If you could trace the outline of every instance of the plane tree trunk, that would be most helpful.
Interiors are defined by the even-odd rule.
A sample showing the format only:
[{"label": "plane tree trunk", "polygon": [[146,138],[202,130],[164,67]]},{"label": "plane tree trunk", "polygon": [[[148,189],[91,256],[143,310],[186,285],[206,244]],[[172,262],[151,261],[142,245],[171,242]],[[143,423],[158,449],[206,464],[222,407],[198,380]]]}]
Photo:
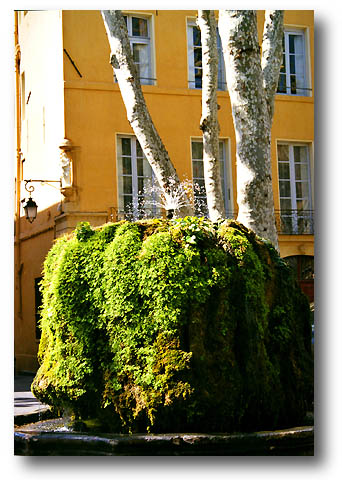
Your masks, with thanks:
[{"label": "plane tree trunk", "polygon": [[258,40],[256,12],[251,10],[221,10],[219,16],[219,31],[222,41],[226,71],[226,76],[231,104],[236,137],[237,195],[237,201],[239,210],[238,220],[259,235],[271,241],[277,250],[279,249],[275,220],[271,170],[270,146],[274,96],[279,74],[280,64],[278,60],[279,48],[270,45],[276,41],[281,44],[281,34],[272,36],[273,24],[276,18],[278,27],[282,24],[279,14],[266,15],[264,42],[265,46],[263,64],[262,69]]},{"label": "plane tree trunk", "polygon": [[200,124],[200,128],[203,133],[203,156],[204,176],[209,218],[213,221],[217,221],[225,217],[225,211],[222,191],[219,158],[219,127],[217,111],[217,95],[218,61],[216,20],[213,10],[198,10],[198,16],[197,23],[201,32],[202,54],[202,114]]},{"label": "plane tree trunk", "polygon": [[126,25],[122,14],[120,10],[102,10],[101,12],[103,19],[111,50],[111,55],[110,62],[113,68],[120,90],[127,114],[128,120],[154,173],[166,199],[172,196],[172,190],[177,189],[181,194],[180,202],[184,205],[180,207],[177,212],[179,216],[193,215],[193,209],[182,186],[176,171],[171,161],[168,153],[156,129],[149,112],[143,95],[137,70],[133,60]]}]

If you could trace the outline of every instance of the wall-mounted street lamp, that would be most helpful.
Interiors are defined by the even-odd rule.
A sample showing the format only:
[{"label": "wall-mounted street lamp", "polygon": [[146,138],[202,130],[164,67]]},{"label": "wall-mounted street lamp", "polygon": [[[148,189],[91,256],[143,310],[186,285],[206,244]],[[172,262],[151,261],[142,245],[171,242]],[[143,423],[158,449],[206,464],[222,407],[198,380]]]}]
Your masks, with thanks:
[{"label": "wall-mounted street lamp", "polygon": [[35,201],[30,197],[29,198],[23,206],[25,212],[25,216],[27,220],[31,223],[34,221],[37,215],[37,211],[38,207]]},{"label": "wall-mounted street lamp", "polygon": [[62,185],[62,184],[61,180],[35,180],[29,179],[31,180],[24,180],[25,184],[25,190],[30,193],[29,194],[29,198],[27,200],[23,199],[21,203],[26,202],[23,206],[25,212],[25,216],[27,220],[31,223],[36,219],[38,207],[36,203],[32,198],[31,195],[34,190],[34,186],[32,185],[27,185],[34,182],[38,182],[44,184],[55,183],[59,183],[61,189]]}]

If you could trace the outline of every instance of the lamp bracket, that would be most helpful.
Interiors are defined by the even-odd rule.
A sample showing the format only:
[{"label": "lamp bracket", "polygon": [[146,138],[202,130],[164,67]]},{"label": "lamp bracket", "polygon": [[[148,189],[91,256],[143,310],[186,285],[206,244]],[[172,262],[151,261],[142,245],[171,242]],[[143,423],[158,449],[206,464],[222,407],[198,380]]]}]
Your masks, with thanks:
[{"label": "lamp bracket", "polygon": [[25,190],[29,192],[31,196],[31,194],[34,190],[34,186],[32,185],[27,185],[34,182],[37,182],[43,184],[47,184],[50,186],[54,188],[59,188],[49,184],[52,183],[59,183],[59,187],[60,189],[62,187],[62,183],[61,180],[43,180],[37,179],[39,180],[28,179],[30,180],[24,180],[25,184]]}]

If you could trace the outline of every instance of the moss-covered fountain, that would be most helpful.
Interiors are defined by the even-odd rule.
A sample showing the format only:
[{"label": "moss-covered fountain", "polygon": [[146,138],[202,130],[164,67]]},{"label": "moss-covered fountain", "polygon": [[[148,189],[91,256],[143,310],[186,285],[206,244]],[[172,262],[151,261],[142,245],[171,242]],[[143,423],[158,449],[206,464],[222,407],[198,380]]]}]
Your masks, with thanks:
[{"label": "moss-covered fountain", "polygon": [[244,432],[246,446],[256,431],[285,429],[301,426],[313,400],[313,363],[311,347],[311,326],[309,305],[293,277],[290,268],[271,245],[237,222],[229,220],[215,224],[204,218],[188,217],[180,219],[109,223],[95,229],[86,223],[79,224],[75,232],[56,241],[45,261],[42,285],[43,305],[41,318],[42,336],[39,349],[40,366],[32,386],[33,395],[59,413],[70,411],[75,426],[116,436],[134,439],[134,435],[152,435],[198,434],[221,439]]}]

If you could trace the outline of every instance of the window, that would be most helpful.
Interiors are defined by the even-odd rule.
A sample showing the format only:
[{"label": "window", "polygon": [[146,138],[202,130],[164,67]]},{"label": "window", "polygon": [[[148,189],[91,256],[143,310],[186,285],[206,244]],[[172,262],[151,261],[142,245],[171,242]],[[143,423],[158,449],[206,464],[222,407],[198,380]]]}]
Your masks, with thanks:
[{"label": "window", "polygon": [[[188,38],[188,49],[189,81],[189,88],[193,89],[202,88],[202,56],[201,33],[199,28],[194,21],[190,21],[187,28]],[[218,90],[225,90],[226,88],[223,54],[220,37],[217,31],[217,42],[219,62],[218,65]]]},{"label": "window", "polygon": [[292,268],[295,276],[302,290],[307,296],[310,302],[314,302],[314,256],[297,255],[293,256],[285,257],[285,259]]},{"label": "window", "polygon": [[[193,173],[194,195],[195,212],[197,216],[208,216],[208,211],[205,186],[203,164],[203,142],[200,140],[193,140],[191,145],[192,149],[192,165]],[[221,140],[219,142],[219,152],[220,160],[222,189],[224,198],[225,209],[226,217],[229,218],[233,217],[233,213],[231,205],[231,192],[230,167],[228,166],[226,148],[227,146],[225,141]]]},{"label": "window", "polygon": [[140,81],[142,85],[153,85],[154,81],[152,69],[151,52],[151,30],[150,21],[148,18],[132,15],[124,15],[133,56],[133,59],[138,71]]},{"label": "window", "polygon": [[281,227],[280,232],[287,234],[298,234],[313,233],[313,217],[311,195],[309,149],[308,145],[298,144],[278,144],[278,162],[279,182],[280,204],[281,211],[280,213]]},{"label": "window", "polygon": [[308,96],[310,93],[308,86],[306,67],[305,37],[303,32],[299,31],[285,31],[283,39],[283,60],[280,72],[277,93],[292,95]]},{"label": "window", "polygon": [[152,169],[145,156],[137,139],[132,136],[119,136],[117,144],[118,189],[119,197],[119,213],[129,220],[136,220],[142,218],[146,218],[159,216],[160,210],[157,204],[157,195],[155,190],[157,182],[154,177]]}]

